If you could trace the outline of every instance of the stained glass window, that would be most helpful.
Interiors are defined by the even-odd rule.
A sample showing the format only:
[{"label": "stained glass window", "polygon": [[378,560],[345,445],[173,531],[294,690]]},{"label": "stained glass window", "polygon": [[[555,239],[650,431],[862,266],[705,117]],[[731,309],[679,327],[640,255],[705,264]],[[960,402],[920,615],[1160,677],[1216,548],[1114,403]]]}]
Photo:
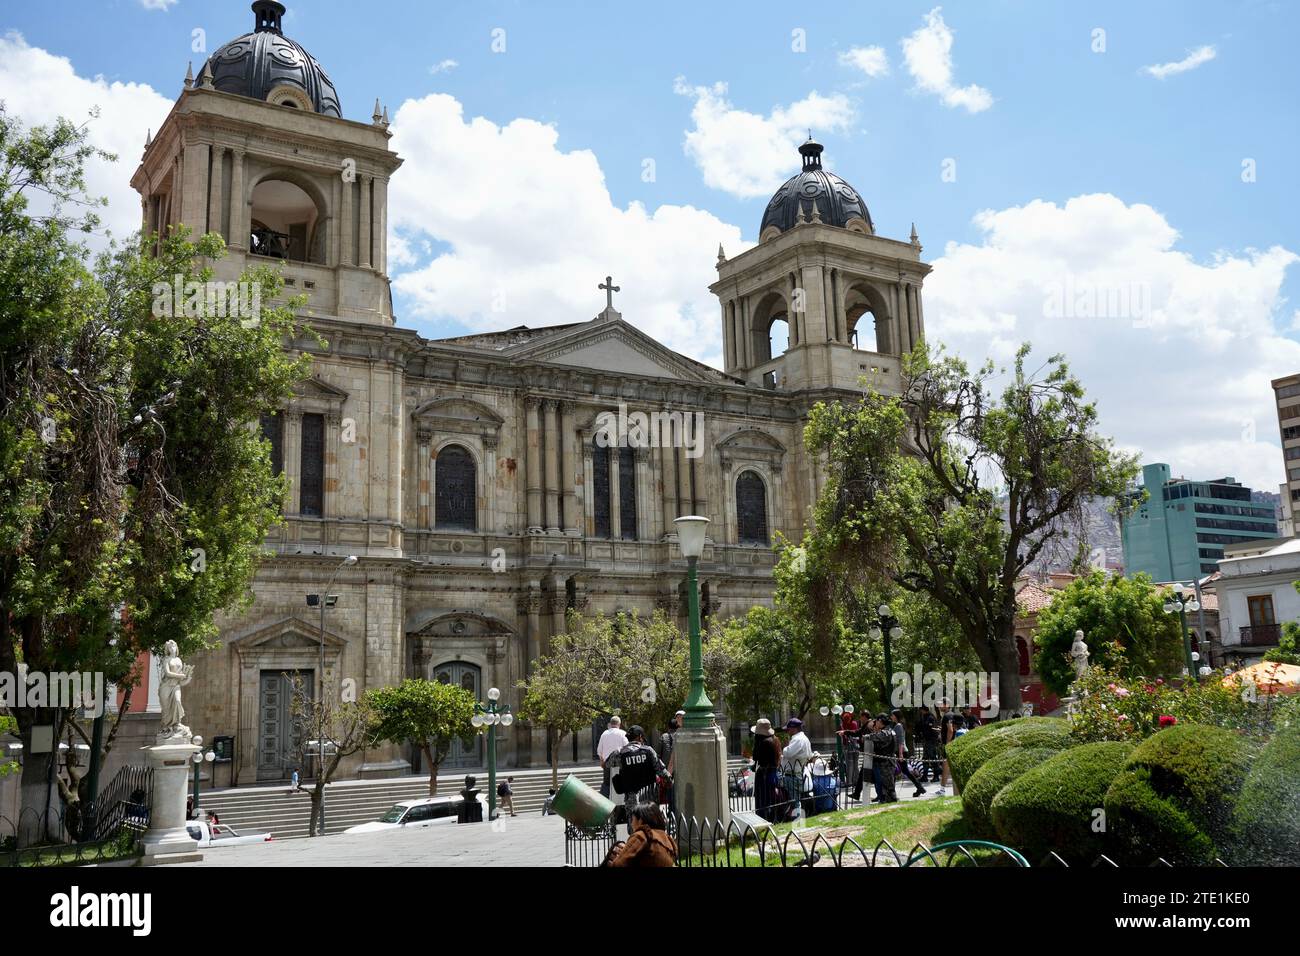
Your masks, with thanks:
[{"label": "stained glass window", "polygon": [[449,445],[438,452],[435,467],[435,528],[453,530],[476,530],[477,523],[476,506],[476,467],[472,455],[464,448],[457,445]]}]

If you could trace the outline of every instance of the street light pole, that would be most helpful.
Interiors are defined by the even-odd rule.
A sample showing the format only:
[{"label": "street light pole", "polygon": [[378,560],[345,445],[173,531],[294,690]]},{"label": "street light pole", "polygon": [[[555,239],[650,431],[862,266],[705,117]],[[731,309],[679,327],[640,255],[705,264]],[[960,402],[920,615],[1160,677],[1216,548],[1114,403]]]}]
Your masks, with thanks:
[{"label": "street light pole", "polygon": [[901,638],[903,631],[898,620],[893,614],[889,605],[882,603],[877,609],[879,619],[878,623],[869,630],[869,637],[875,640],[883,639],[884,665],[884,680],[883,685],[887,693],[893,673],[891,640]]},{"label": "street light pole", "polygon": [[[193,798],[192,808],[196,816],[200,805],[201,767],[204,762],[211,764],[215,759],[215,753],[210,749],[205,752],[201,750],[193,754],[192,760],[194,765]],[[202,746],[202,737],[196,737],[192,739],[196,746]]]},{"label": "street light pole", "polygon": [[[1199,611],[1201,606],[1195,593],[1184,593],[1182,584],[1174,584],[1162,610],[1168,614],[1177,613],[1179,617],[1187,669],[1190,680],[1198,681],[1198,672],[1196,663],[1200,655],[1192,650],[1186,615],[1186,611]],[[1209,667],[1203,669],[1208,673]]]},{"label": "street light pole", "polygon": [[320,786],[321,798],[318,833],[325,836],[325,790],[320,778],[324,771],[325,753],[324,714],[325,672],[325,613],[330,603],[329,593],[342,569],[357,564],[357,555],[348,555],[338,565],[331,576],[323,593],[319,595],[320,613],[319,658],[316,700],[317,745],[318,755],[317,781]]},{"label": "street light pole", "polygon": [[474,715],[471,719],[471,724],[479,728],[486,728],[488,769],[489,773],[488,789],[489,808],[488,821],[495,819],[497,811],[496,776],[496,725],[511,726],[515,718],[508,705],[499,704],[500,690],[493,686],[487,693],[488,701],[486,705],[476,702]]}]

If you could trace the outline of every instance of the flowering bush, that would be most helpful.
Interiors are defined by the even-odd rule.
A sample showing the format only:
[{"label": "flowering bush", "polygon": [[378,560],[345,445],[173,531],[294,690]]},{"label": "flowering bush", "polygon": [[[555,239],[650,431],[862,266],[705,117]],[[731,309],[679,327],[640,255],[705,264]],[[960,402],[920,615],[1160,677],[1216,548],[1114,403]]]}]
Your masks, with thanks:
[{"label": "flowering bush", "polygon": [[1202,724],[1242,731],[1252,736],[1268,736],[1276,726],[1292,725],[1300,721],[1300,698],[1263,695],[1254,698],[1237,688],[1224,686],[1222,670],[1195,681],[1184,679],[1168,682],[1161,679],[1123,678],[1114,671],[1096,666],[1072,686],[1072,693],[1078,697],[1077,710],[1071,717],[1071,735],[1080,742],[1107,740],[1143,740],[1162,728],[1184,723]]}]

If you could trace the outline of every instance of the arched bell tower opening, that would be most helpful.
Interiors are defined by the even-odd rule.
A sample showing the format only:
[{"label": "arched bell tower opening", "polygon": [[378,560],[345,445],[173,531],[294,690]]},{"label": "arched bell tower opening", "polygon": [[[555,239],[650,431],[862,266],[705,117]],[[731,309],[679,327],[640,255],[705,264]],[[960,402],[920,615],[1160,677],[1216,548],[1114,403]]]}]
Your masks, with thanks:
[{"label": "arched bell tower opening", "polygon": [[297,182],[271,173],[253,188],[251,198],[249,250],[251,254],[299,262],[326,264],[325,224],[328,218],[324,198],[315,198]]},{"label": "arched bell tower opening", "polygon": [[710,288],[721,301],[725,370],[751,386],[789,392],[861,389],[864,377],[884,391],[900,389],[902,356],[922,341],[924,328],[920,289],[930,267],[920,259],[922,249],[914,228],[908,242],[880,237],[862,196],[851,185],[822,166],[822,145],[810,139],[800,147],[801,169],[776,191],[764,211],[757,245],[730,260],[720,248],[717,266],[719,278]]}]

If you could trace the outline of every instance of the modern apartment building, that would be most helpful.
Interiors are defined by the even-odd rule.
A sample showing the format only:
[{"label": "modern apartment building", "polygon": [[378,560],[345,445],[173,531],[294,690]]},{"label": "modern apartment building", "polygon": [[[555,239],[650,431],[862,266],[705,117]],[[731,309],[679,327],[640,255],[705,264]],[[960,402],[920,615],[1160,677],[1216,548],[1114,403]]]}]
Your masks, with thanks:
[{"label": "modern apartment building", "polygon": [[1154,463],[1143,467],[1142,486],[1132,493],[1139,497],[1144,489],[1147,499],[1120,523],[1126,574],[1147,573],[1154,581],[1190,581],[1216,571],[1226,545],[1278,537],[1279,530],[1273,506],[1252,502],[1252,490],[1229,477],[1202,482],[1172,477],[1168,464]]}]

